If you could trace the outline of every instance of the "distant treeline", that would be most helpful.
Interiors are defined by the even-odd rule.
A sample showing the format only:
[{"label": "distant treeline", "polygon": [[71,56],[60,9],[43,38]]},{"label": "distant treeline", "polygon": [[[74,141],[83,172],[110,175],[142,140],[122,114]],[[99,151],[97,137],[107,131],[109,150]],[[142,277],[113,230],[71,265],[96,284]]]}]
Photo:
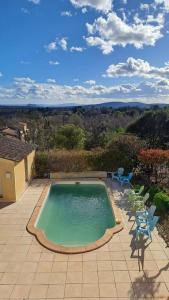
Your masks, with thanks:
[{"label": "distant treeline", "polygon": [[[37,148],[42,151],[58,148],[67,148],[64,135],[68,133],[70,139],[70,131],[72,134],[72,138],[78,132],[83,140],[83,143],[78,143],[82,149],[89,150],[99,148],[105,149],[118,134],[130,133],[135,135],[146,141],[147,145],[152,148],[160,148],[165,149],[169,147],[169,108],[159,108],[156,106],[151,109],[148,109],[136,107],[125,107],[117,109],[100,107],[84,108],[86,107],[62,108],[38,108],[34,107],[20,108],[0,108],[0,128],[7,126],[16,127],[18,122],[26,122],[30,131],[28,137],[28,141],[37,145]],[[66,125],[74,125],[73,129],[63,127]],[[75,142],[75,148],[77,148]]]}]

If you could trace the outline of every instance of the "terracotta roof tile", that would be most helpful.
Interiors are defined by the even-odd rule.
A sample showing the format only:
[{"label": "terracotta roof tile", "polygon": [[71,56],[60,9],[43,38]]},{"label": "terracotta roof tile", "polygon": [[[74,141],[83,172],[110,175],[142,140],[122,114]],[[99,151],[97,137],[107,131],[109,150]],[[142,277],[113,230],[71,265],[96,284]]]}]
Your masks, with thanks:
[{"label": "terracotta roof tile", "polygon": [[26,143],[16,139],[4,137],[0,137],[0,158],[6,159],[19,162],[20,161],[23,159],[35,149],[33,145]]}]

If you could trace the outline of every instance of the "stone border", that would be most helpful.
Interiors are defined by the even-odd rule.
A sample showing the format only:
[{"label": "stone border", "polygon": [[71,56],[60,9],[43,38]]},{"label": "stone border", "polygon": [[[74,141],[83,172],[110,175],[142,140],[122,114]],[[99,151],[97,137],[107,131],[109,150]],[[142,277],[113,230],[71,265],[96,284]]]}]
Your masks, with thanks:
[{"label": "stone border", "polygon": [[[95,181],[99,182],[100,180],[106,187],[107,191],[112,207],[116,223],[116,225],[112,228],[106,229],[106,230],[103,236],[98,240],[94,242],[84,246],[76,247],[67,247],[59,245],[56,244],[51,241],[49,241],[45,235],[44,231],[34,227],[45,200],[50,189],[51,184],[56,182],[56,180],[49,180],[47,184],[45,186],[37,203],[26,227],[28,232],[34,235],[41,245],[48,249],[49,250],[60,253],[65,254],[78,254],[87,252],[98,249],[99,248],[107,243],[113,236],[115,234],[119,232],[123,229],[123,224],[122,224],[120,211],[116,205],[114,201],[113,193],[112,193],[111,189],[106,180],[96,179]],[[79,179],[79,181],[84,181],[83,179]],[[93,178],[89,181],[94,181]],[[61,180],[62,183],[65,180]]]}]

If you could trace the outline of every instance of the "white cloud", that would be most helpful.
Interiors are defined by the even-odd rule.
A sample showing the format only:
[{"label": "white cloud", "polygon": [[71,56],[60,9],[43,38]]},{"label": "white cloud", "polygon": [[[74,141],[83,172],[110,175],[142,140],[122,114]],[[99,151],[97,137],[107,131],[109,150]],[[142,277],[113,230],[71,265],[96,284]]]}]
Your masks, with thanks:
[{"label": "white cloud", "polygon": [[85,81],[85,83],[91,85],[91,86],[96,84],[96,81],[94,80],[89,80]]},{"label": "white cloud", "polygon": [[26,65],[29,65],[31,63],[29,61],[22,60],[21,59],[20,64]]},{"label": "white cloud", "polygon": [[48,80],[47,78],[47,82],[50,83],[56,83],[56,80],[54,79],[49,78]]},{"label": "white cloud", "polygon": [[71,11],[62,11],[61,13],[61,17],[62,16],[72,17],[72,15]]},{"label": "white cloud", "polygon": [[59,44],[61,48],[65,51],[67,50],[67,42],[66,38],[62,38],[59,40]]},{"label": "white cloud", "polygon": [[85,38],[89,46],[97,46],[102,50],[103,54],[107,54],[111,53],[114,49],[114,47],[118,45],[124,47],[127,45],[132,45],[138,49],[143,47],[145,45],[149,45],[154,46],[157,40],[163,36],[161,32],[164,23],[164,19],[160,14],[160,18],[156,20],[156,24],[150,23],[147,24],[147,20],[141,20],[137,18],[137,23],[128,24],[118,16],[115,12],[111,12],[104,18],[102,16],[95,20],[93,24],[86,23],[88,32],[90,36]]},{"label": "white cloud", "polygon": [[72,52],[83,52],[84,50],[84,48],[82,47],[71,47],[70,50]]},{"label": "white cloud", "polygon": [[164,9],[168,12],[169,12],[169,0],[155,0],[155,4],[159,5],[163,5]]},{"label": "white cloud", "polygon": [[33,3],[36,4],[40,4],[40,0],[28,0],[28,1]]},{"label": "white cloud", "polygon": [[55,66],[60,64],[58,61],[54,61],[50,60],[49,63],[49,65],[55,65]]},{"label": "white cloud", "polygon": [[59,48],[57,47],[61,47],[62,49],[62,50],[66,51],[67,49],[67,38],[64,37],[60,39],[57,38],[53,41],[49,43],[50,44],[44,46],[44,47],[48,52],[55,51]]},{"label": "white cloud", "polygon": [[28,14],[29,15],[30,14],[29,10],[28,10],[25,8],[21,8],[21,10],[24,14]]},{"label": "white cloud", "polygon": [[51,42],[46,46],[45,47],[48,52],[54,51],[57,50],[57,43],[58,42],[54,41],[52,42]]},{"label": "white cloud", "polygon": [[141,59],[137,59],[130,57],[129,57],[126,62],[117,64],[113,64],[109,66],[104,76],[111,77],[121,77],[119,76],[128,77],[135,77],[135,76],[153,79],[158,80],[162,80],[169,84],[169,64],[167,63],[162,67],[157,67],[151,66],[148,62]]},{"label": "white cloud", "polygon": [[[12,104],[19,103],[17,104],[40,103],[48,105],[51,104],[75,103],[82,104],[102,102],[115,101],[115,100],[122,101],[139,101],[148,103],[149,102],[169,103],[169,84],[166,80],[161,80],[153,82],[143,82],[136,84],[125,84],[108,86],[100,85],[93,85],[85,87],[81,85],[67,86],[69,85],[59,85],[52,79],[48,79],[48,81],[39,83],[32,79],[28,77],[24,78],[15,78],[13,83],[9,85],[4,87],[0,85],[0,103]],[[143,66],[143,71],[145,68]]]},{"label": "white cloud", "polygon": [[141,3],[140,5],[140,9],[143,10],[149,10],[149,6],[150,8],[149,4],[145,3]]},{"label": "white cloud", "polygon": [[87,8],[85,7],[83,8],[81,9],[83,10],[81,10],[83,14],[86,14],[87,12]]},{"label": "white cloud", "polygon": [[104,12],[107,12],[111,10],[112,6],[112,0],[70,0],[70,1],[74,6],[78,8],[82,8],[86,6],[88,6]]},{"label": "white cloud", "polygon": [[0,73],[0,77],[4,76],[3,75],[1,71]]}]

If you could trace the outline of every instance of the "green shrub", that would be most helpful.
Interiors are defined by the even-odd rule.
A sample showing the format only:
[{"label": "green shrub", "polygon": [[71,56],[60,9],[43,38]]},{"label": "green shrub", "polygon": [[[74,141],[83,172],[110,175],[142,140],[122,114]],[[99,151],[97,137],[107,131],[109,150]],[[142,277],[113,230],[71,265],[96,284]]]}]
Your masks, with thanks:
[{"label": "green shrub", "polygon": [[154,185],[152,186],[148,189],[149,196],[150,195],[149,199],[152,203],[153,201],[153,200],[156,194],[161,192],[161,189],[158,187],[160,186]]},{"label": "green shrub", "polygon": [[169,210],[169,195],[164,192],[159,192],[155,194],[154,199],[154,203],[156,206],[158,211],[162,213],[167,213]]}]

